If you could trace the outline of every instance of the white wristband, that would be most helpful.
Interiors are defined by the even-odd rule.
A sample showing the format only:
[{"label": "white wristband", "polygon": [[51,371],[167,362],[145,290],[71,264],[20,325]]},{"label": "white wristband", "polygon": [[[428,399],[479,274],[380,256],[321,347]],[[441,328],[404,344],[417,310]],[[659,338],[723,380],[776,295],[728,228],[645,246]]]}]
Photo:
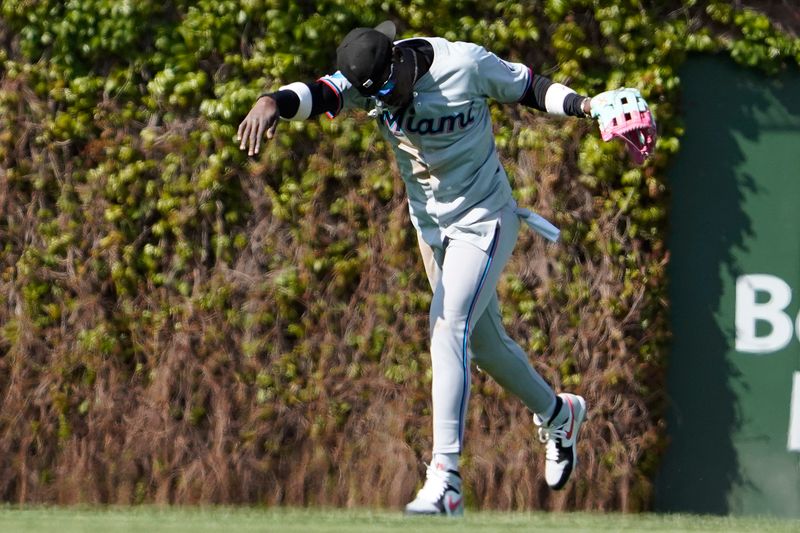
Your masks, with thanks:
[{"label": "white wristband", "polygon": [[566,97],[570,94],[575,94],[575,91],[559,83],[553,83],[547,90],[545,97],[545,108],[548,113],[559,115],[566,115],[564,104]]},{"label": "white wristband", "polygon": [[293,117],[285,117],[291,120],[304,120],[309,118],[311,114],[312,104],[312,95],[308,86],[304,83],[299,82],[296,82],[280,87],[279,90],[288,90],[293,92],[299,97],[299,105],[297,111]]}]

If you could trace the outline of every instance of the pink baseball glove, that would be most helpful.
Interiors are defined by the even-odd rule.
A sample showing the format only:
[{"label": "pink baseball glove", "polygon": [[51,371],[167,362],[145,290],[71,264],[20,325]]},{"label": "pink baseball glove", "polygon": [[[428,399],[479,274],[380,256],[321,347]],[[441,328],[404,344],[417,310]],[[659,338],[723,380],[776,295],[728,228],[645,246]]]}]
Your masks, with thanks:
[{"label": "pink baseball glove", "polygon": [[591,115],[598,120],[601,136],[604,141],[608,141],[616,137],[625,141],[628,151],[635,162],[640,165],[649,157],[653,155],[657,136],[656,123],[647,103],[636,88],[622,88],[601,93],[591,99]]}]

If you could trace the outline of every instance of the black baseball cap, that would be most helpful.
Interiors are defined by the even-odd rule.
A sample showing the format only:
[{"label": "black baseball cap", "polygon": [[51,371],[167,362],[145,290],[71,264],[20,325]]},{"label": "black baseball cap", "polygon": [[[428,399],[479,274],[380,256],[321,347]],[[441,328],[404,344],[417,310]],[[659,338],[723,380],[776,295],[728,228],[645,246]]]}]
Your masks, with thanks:
[{"label": "black baseball cap", "polygon": [[368,95],[374,95],[388,79],[392,57],[393,42],[396,34],[396,28],[393,22],[385,21],[374,28],[366,28],[362,27],[354,29],[347,34],[337,49],[337,68],[353,86],[363,94]]}]

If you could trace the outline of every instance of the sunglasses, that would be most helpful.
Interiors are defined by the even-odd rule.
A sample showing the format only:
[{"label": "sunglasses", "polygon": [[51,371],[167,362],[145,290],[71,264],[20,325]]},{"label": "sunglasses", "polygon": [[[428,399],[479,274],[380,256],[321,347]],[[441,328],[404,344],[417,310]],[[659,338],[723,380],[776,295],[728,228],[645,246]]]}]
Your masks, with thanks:
[{"label": "sunglasses", "polygon": [[394,63],[390,63],[390,68],[389,75],[386,81],[377,92],[375,96],[380,98],[388,96],[396,87],[396,81],[394,78]]}]

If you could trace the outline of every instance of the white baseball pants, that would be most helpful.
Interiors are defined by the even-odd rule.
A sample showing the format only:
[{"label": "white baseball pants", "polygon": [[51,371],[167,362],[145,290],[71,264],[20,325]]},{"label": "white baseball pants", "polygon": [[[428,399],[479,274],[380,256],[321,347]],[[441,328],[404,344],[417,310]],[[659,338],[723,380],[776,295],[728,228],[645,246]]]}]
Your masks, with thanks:
[{"label": "white baseball pants", "polygon": [[525,352],[507,335],[502,324],[496,290],[496,285],[516,243],[520,222],[513,209],[504,209],[491,246],[485,251],[469,242],[449,239],[444,248],[433,248],[419,238],[419,244],[433,296],[430,312],[430,328],[432,371],[433,431],[433,453],[461,453],[462,449],[471,376],[470,365],[471,359],[504,388],[518,397],[533,413],[547,413],[555,403],[555,392],[532,367]]}]

